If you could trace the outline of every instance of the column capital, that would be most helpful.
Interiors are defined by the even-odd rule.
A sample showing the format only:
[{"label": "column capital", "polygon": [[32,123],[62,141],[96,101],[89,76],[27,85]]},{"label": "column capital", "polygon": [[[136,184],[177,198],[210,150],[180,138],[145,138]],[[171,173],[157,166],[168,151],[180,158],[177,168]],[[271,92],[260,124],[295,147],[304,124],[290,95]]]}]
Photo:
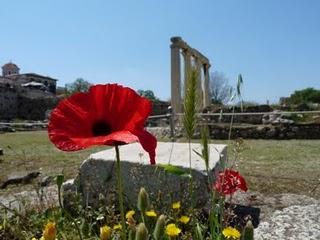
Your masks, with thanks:
[{"label": "column capital", "polygon": [[172,43],[178,43],[182,41],[182,38],[179,36],[173,36],[175,37],[171,37],[171,39],[170,39]]},{"label": "column capital", "polygon": [[209,70],[211,66],[211,64],[207,62],[206,62],[204,64],[203,62],[203,66],[207,69],[205,70]]}]

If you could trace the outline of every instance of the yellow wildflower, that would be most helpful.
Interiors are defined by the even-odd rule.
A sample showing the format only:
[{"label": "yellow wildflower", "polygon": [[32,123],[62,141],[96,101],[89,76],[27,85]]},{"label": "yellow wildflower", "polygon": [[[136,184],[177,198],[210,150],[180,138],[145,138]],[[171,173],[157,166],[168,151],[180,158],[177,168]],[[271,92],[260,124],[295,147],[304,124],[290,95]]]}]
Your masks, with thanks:
[{"label": "yellow wildflower", "polygon": [[149,210],[151,211],[146,211],[145,214],[146,216],[151,217],[157,217],[157,213],[153,210]]},{"label": "yellow wildflower", "polygon": [[120,223],[113,226],[114,231],[115,230],[121,230],[122,229],[122,225]]},{"label": "yellow wildflower", "polygon": [[186,216],[181,216],[179,219],[179,220],[181,223],[186,224],[190,221],[190,217]]},{"label": "yellow wildflower", "polygon": [[222,232],[224,236],[228,239],[232,239],[236,240],[240,239],[241,234],[240,233],[238,230],[232,227],[229,227],[225,228]]},{"label": "yellow wildflower", "polygon": [[180,209],[181,207],[180,201],[176,202],[175,201],[172,205],[172,208],[175,209]]},{"label": "yellow wildflower", "polygon": [[3,228],[3,227],[0,223],[0,232]]},{"label": "yellow wildflower", "polygon": [[43,236],[42,236],[44,240],[55,240],[56,236],[56,223],[54,222],[48,222],[45,227],[43,231]]},{"label": "yellow wildflower", "polygon": [[172,224],[168,224],[166,227],[166,234],[171,237],[175,237],[177,236],[181,233],[181,229],[177,227],[174,223],[170,223]]},{"label": "yellow wildflower", "polygon": [[36,240],[38,239],[34,237],[33,236],[31,240]]},{"label": "yellow wildflower", "polygon": [[110,239],[112,233],[112,229],[108,226],[106,225],[102,227],[100,227],[100,239],[102,240],[106,240]]},{"label": "yellow wildflower", "polygon": [[131,210],[127,212],[125,216],[127,220],[128,219],[132,219],[134,214],[135,214],[135,211],[133,210]]}]

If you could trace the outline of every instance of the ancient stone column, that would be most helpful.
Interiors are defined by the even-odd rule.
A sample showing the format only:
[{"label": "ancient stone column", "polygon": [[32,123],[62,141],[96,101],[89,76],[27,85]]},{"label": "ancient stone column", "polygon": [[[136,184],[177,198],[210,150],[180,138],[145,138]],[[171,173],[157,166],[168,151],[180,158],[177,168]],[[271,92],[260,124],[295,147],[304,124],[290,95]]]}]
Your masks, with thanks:
[{"label": "ancient stone column", "polygon": [[186,91],[187,83],[190,72],[192,68],[191,63],[191,55],[188,49],[184,49],[182,53],[183,53],[184,61],[184,91],[183,96],[185,95]]},{"label": "ancient stone column", "polygon": [[210,81],[210,77],[209,73],[210,63],[209,65],[208,63],[203,65],[204,69],[204,107],[205,107],[209,106],[211,102],[210,99],[211,99],[210,92],[210,84],[209,86]]},{"label": "ancient stone column", "polygon": [[182,38],[175,37],[177,38],[171,38],[172,43],[170,47],[171,47],[171,104],[172,108],[175,113],[180,113],[182,112],[181,91],[181,83],[180,62],[180,47],[178,44],[180,39]]},{"label": "ancient stone column", "polygon": [[[191,47],[179,37],[172,37],[171,40],[172,44],[170,45],[171,49],[171,103],[174,113],[182,113],[182,98],[181,67],[180,52],[182,52],[184,59],[184,76],[185,76],[183,80],[184,84],[183,93],[186,89],[186,84],[190,70],[194,67],[196,70],[198,75],[197,88],[199,103],[197,103],[199,111],[210,104],[209,77],[209,66],[210,68],[209,60],[205,56],[195,49]],[[192,58],[194,59],[194,63],[192,62]]]},{"label": "ancient stone column", "polygon": [[203,104],[203,98],[202,81],[202,66],[201,62],[199,58],[195,58],[195,65],[197,73],[197,85],[198,101],[198,105],[199,109],[197,110],[201,110],[202,109],[204,105]]}]

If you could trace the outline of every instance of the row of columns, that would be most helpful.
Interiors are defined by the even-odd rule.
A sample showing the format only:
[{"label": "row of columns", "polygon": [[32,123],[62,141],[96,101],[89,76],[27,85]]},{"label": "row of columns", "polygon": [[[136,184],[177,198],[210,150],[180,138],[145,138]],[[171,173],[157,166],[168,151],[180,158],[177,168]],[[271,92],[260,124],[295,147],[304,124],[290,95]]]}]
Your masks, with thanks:
[{"label": "row of columns", "polygon": [[[171,47],[171,105],[175,113],[182,113],[183,111],[182,95],[181,78],[181,52],[184,60],[184,86],[186,86],[186,81],[188,76],[190,72],[193,67],[195,68],[198,74],[198,79],[197,84],[198,94],[200,102],[200,109],[210,105],[209,80],[209,71],[210,65],[209,60],[196,50],[192,48],[179,37],[174,37],[170,39],[172,43],[170,47]],[[202,82],[202,72],[204,76],[204,78]],[[192,60],[194,60],[194,64],[192,64]]]}]

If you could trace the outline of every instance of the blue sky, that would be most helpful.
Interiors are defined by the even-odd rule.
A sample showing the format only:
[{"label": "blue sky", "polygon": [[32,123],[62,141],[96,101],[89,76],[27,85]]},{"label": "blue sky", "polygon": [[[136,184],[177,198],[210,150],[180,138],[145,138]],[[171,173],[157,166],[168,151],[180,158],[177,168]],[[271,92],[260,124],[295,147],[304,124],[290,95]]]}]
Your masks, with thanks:
[{"label": "blue sky", "polygon": [[58,85],[63,86],[81,77],[93,83],[117,82],[135,89],[152,89],[158,97],[165,100],[170,97],[170,36],[180,36],[192,46],[200,51],[210,59],[213,71],[223,72],[229,79],[230,84],[235,84],[238,73],[242,73],[244,80],[243,96],[245,100],[265,103],[267,99],[276,103],[281,96],[288,96],[295,90],[307,87],[320,88],[320,1],[316,0],[199,0],[190,1],[166,0],[121,0],[117,1],[99,0],[30,0],[26,1],[12,0],[8,1],[0,0],[1,5],[0,22],[0,65],[11,60],[19,65],[22,72],[34,72],[59,79]]}]

